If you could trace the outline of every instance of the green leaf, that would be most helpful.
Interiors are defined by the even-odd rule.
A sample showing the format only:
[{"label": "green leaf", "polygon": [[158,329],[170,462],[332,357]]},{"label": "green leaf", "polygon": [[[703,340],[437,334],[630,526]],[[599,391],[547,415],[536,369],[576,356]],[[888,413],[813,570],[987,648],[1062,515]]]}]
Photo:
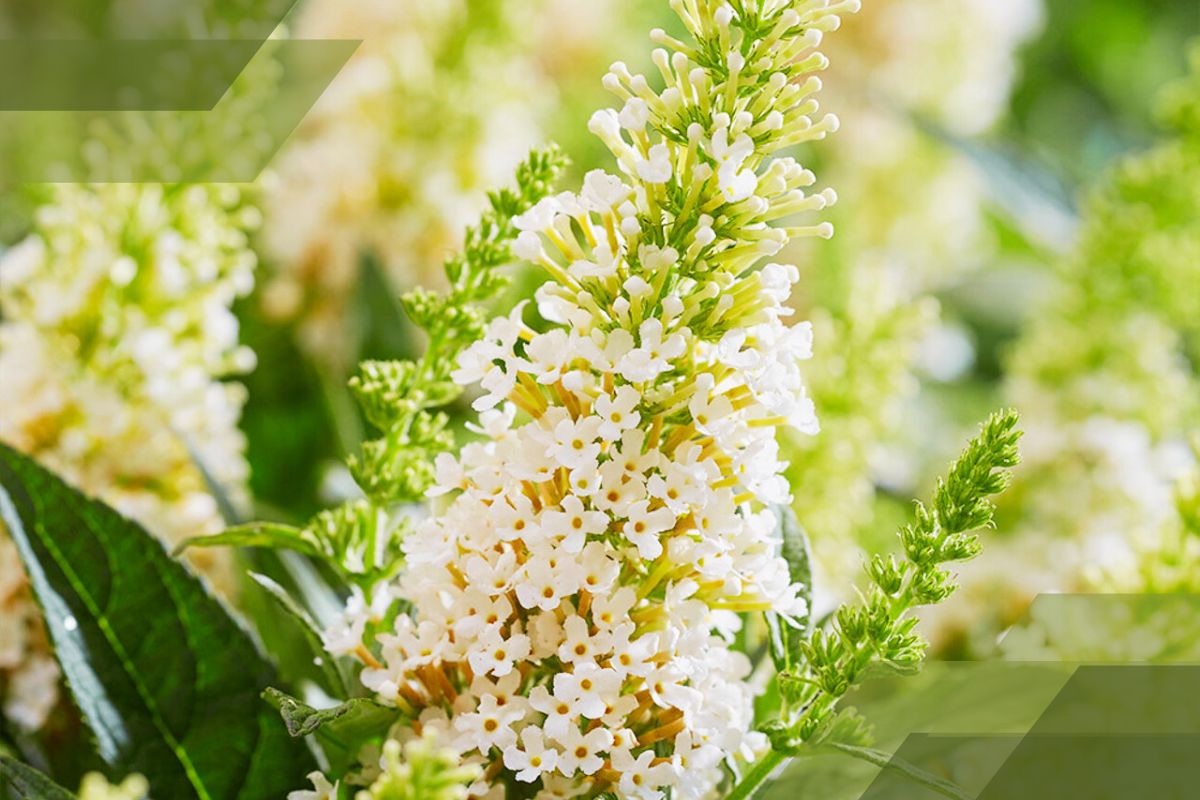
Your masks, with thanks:
[{"label": "green leaf", "polygon": [[1064,252],[1070,247],[1079,222],[1079,213],[1074,201],[1074,188],[1065,185],[1060,177],[1035,160],[1018,154],[1010,148],[987,144],[957,135],[929,119],[917,119],[918,126],[933,137],[961,153],[974,163],[984,178],[990,198],[1020,229],[1025,236],[1057,252]]},{"label": "green leaf", "polygon": [[903,662],[890,659],[881,659],[871,661],[858,672],[857,682],[863,683],[869,680],[898,676],[905,677],[915,676],[921,672],[924,662],[920,659],[910,662]]},{"label": "green leaf", "polygon": [[974,800],[956,784],[938,777],[920,768],[909,762],[882,751],[871,748],[836,742],[832,742],[828,746],[839,752],[857,759],[865,761],[881,768],[895,770],[915,782],[925,786],[935,792],[953,800]]},{"label": "green leaf", "polygon": [[289,733],[294,737],[314,736],[324,751],[334,772],[357,765],[357,756],[363,746],[382,739],[403,714],[400,710],[366,698],[356,698],[331,708],[318,710],[274,688],[268,688],[263,696],[272,705],[278,708]]},{"label": "green leaf", "polygon": [[89,499],[20,453],[0,444],[0,514],[20,552],[73,698],[95,736],[98,755],[117,773],[146,775],[154,797],[184,800],[251,800],[277,798],[298,785],[316,764],[306,747],[288,737],[259,695],[274,678],[274,670],[261,656],[250,637],[185,566],[170,558],[155,537],[103,504]]},{"label": "green leaf", "polygon": [[823,722],[805,744],[812,748],[818,748],[823,746],[848,745],[860,747],[868,747],[874,743],[874,734],[871,726],[855,708],[843,708]]},{"label": "green leaf", "polygon": [[0,755],[0,775],[3,779],[0,785],[9,786],[21,800],[75,800],[75,795],[55,783],[47,776],[32,767],[23,764],[9,757]]},{"label": "green leaf", "polygon": [[218,534],[188,538],[179,544],[173,551],[173,555],[177,556],[191,547],[257,547],[292,550],[317,558],[323,558],[323,554],[306,536],[304,530],[286,525],[274,523],[257,522],[229,528]]},{"label": "green leaf", "polygon": [[346,677],[339,668],[337,660],[325,651],[318,626],[305,609],[279,584],[267,576],[251,572],[250,576],[275,602],[281,610],[295,621],[308,647],[308,656],[317,668],[317,673],[322,679],[319,683],[324,691],[335,697],[347,696],[352,693]]},{"label": "green leaf", "polygon": [[812,629],[813,578],[812,571],[812,558],[807,534],[799,523],[793,510],[787,506],[776,506],[775,512],[779,520],[778,534],[782,544],[782,554],[788,565],[792,582],[802,585],[801,595],[809,608],[802,620],[791,620],[771,612],[765,614],[771,653],[777,671],[782,672],[799,661],[801,645]]}]

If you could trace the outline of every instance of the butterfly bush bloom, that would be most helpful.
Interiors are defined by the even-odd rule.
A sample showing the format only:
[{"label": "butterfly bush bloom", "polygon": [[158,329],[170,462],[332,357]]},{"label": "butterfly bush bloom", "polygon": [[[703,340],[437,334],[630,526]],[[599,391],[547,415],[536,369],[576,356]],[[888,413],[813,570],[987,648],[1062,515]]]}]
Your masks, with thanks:
[{"label": "butterfly bush bloom", "polygon": [[596,113],[589,127],[614,154],[621,173],[589,172],[580,191],[547,198],[517,219],[516,253],[552,276],[536,293],[539,326],[526,325],[524,305],[490,323],[482,339],[463,353],[453,379],[482,389],[474,403],[486,438],[436,463],[441,508],[404,541],[407,570],[395,590],[416,609],[377,639],[383,652],[361,674],[369,689],[413,715],[413,728],[485,769],[471,796],[504,797],[502,775],[534,786],[538,798],[594,796],[607,790],[629,798],[703,797],[724,780],[723,761],[751,758],[767,746],[761,734],[750,731],[754,708],[749,659],[728,647],[742,612],[771,611],[798,618],[808,611],[781,555],[773,506],[790,500],[775,435],[782,426],[813,434],[819,427],[798,366],[813,351],[810,326],[791,322],[785,302],[798,276],[796,268],[768,262],[792,237],[832,235],[829,224],[796,225],[795,218],[832,202],[832,191],[810,192],[815,176],[790,157],[771,158],[783,148],[824,137],[838,126],[834,117],[818,115],[816,76],[827,62],[814,48],[856,2],[794,1],[759,3],[673,3],[693,43],[654,31],[662,91],[618,62],[604,80],[623,105]]},{"label": "butterfly bush bloom", "polygon": [[[238,344],[238,325],[229,307],[252,288],[254,257],[246,248],[246,230],[255,220],[232,188],[120,184],[55,186],[50,201],[39,208],[33,233],[0,258],[0,372],[5,378],[0,399],[0,440],[26,452],[148,527],[167,542],[222,529],[222,518],[197,461],[237,499],[247,476],[243,438],[236,426],[245,394],[240,386],[221,379],[253,367],[253,354]],[[0,542],[0,599],[7,623],[0,635],[0,669],[13,670],[4,711],[24,728],[36,728],[54,704],[58,675],[14,549],[6,534]],[[194,562],[222,587],[229,577],[228,564],[213,552],[200,554]]]}]

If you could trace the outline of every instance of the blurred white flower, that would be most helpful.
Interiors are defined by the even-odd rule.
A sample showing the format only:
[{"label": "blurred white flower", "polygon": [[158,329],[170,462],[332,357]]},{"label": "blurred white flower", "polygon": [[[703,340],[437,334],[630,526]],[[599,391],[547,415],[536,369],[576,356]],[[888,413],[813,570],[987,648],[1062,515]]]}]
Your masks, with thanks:
[{"label": "blurred white flower", "polygon": [[[28,453],[69,481],[135,519],[168,542],[219,531],[224,524],[201,467],[239,503],[248,473],[239,421],[245,389],[224,379],[253,365],[253,354],[239,345],[232,303],[252,289],[255,258],[247,247],[247,215],[239,193],[230,187],[116,184],[62,185],[54,187],[50,201],[39,208],[33,234],[0,258],[0,369],[5,387],[0,394],[0,440]],[[56,701],[57,677],[36,610],[25,586],[21,566],[5,535],[0,552],[0,598],[6,621],[0,640],[0,669],[11,671],[5,710],[21,725],[35,729]],[[230,589],[228,559],[215,551],[198,553],[192,562],[222,589]]]}]

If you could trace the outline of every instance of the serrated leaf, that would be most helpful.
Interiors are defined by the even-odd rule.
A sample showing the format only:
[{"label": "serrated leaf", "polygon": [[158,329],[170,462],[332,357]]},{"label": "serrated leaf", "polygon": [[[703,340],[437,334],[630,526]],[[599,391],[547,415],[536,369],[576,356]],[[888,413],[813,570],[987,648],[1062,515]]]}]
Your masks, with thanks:
[{"label": "serrated leaf", "polygon": [[308,613],[283,587],[267,576],[251,572],[250,576],[273,600],[281,610],[295,621],[305,641],[308,645],[309,655],[322,679],[320,683],[322,689],[333,697],[348,696],[351,692],[346,677],[340,669],[335,658],[325,651],[317,624]]},{"label": "serrated leaf", "polygon": [[891,769],[943,796],[956,800],[975,800],[967,794],[958,785],[934,775],[903,759],[876,749],[837,742],[831,742],[829,747],[841,753],[867,762],[884,769]]},{"label": "serrated leaf", "polygon": [[806,743],[813,749],[825,746],[844,745],[868,747],[875,742],[871,725],[853,708],[844,708],[822,723]]},{"label": "serrated leaf", "polygon": [[923,666],[923,661],[918,660],[913,662],[907,663],[889,660],[871,660],[857,675],[858,682],[865,682],[873,679],[899,676],[910,677],[919,674]]},{"label": "serrated leaf", "polygon": [[776,506],[775,511],[779,521],[777,530],[781,545],[781,554],[788,565],[791,581],[802,586],[801,594],[807,605],[807,612],[802,620],[788,619],[772,612],[765,613],[769,637],[770,651],[777,670],[781,672],[800,662],[800,646],[812,630],[813,577],[811,552],[807,535],[797,519],[793,510],[787,506]]},{"label": "serrated leaf", "polygon": [[267,701],[278,709],[289,733],[294,737],[314,736],[329,760],[332,770],[337,771],[354,766],[357,762],[357,756],[363,746],[382,739],[402,715],[399,710],[367,698],[356,698],[329,709],[316,709],[274,688],[268,688],[263,695]]},{"label": "serrated leaf", "polygon": [[100,502],[89,499],[19,452],[0,444],[0,514],[19,550],[73,698],[95,737],[98,754],[117,774],[141,773],[149,780],[153,797],[208,800],[262,800],[279,797],[302,782],[315,763],[308,750],[287,735],[259,695],[274,678],[274,670],[261,656],[250,637],[185,566],[169,557],[159,542],[141,527]]},{"label": "serrated leaf", "polygon": [[75,800],[75,795],[57,784],[47,776],[34,768],[21,763],[9,757],[0,755],[0,786],[9,786],[20,800]]},{"label": "serrated leaf", "polygon": [[219,534],[191,537],[181,542],[173,551],[173,555],[177,556],[192,547],[260,547],[274,549],[292,550],[312,557],[323,558],[322,554],[301,529],[283,524],[258,522],[229,528]]}]

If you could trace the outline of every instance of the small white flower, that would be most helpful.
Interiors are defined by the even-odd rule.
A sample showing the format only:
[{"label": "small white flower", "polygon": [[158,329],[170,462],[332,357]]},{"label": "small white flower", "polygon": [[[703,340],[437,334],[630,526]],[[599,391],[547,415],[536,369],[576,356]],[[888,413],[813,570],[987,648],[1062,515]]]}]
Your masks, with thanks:
[{"label": "small white flower", "polygon": [[304,790],[292,791],[287,796],[287,800],[336,800],[340,782],[330,784],[328,780],[321,772],[314,772],[308,774],[307,778],[313,785],[313,791]]},{"label": "small white flower", "polygon": [[471,668],[476,674],[503,677],[512,671],[514,663],[528,657],[530,650],[530,642],[528,636],[521,634],[515,634],[506,639],[501,634],[498,627],[491,629],[478,640],[477,647],[469,654],[468,658]]},{"label": "small white flower", "polygon": [[624,129],[633,133],[640,133],[644,131],[649,120],[649,107],[643,99],[636,97],[627,100],[619,116],[619,122]]},{"label": "small white flower", "polygon": [[613,756],[613,767],[622,775],[619,787],[626,796],[638,800],[659,800],[665,795],[655,787],[670,785],[673,774],[670,766],[666,764],[653,765],[656,756],[652,750],[645,750],[635,758],[627,752],[620,752]]},{"label": "small white flower", "polygon": [[491,520],[495,528],[497,536],[503,541],[511,541],[515,539],[522,539],[527,542],[536,541],[542,539],[542,532],[539,523],[539,514],[535,511],[529,498],[523,494],[516,494],[494,504],[491,508]]},{"label": "small white flower", "polygon": [[662,554],[664,548],[658,535],[675,526],[676,520],[674,513],[668,508],[664,507],[651,510],[649,501],[643,500],[631,505],[628,511],[628,519],[622,527],[622,532],[626,539],[636,546],[641,557],[652,561]]},{"label": "small white flower", "polygon": [[572,616],[567,618],[563,624],[565,638],[558,650],[559,657],[564,663],[580,664],[590,662],[596,658],[597,654],[605,651],[607,644],[607,637],[602,634],[594,635],[590,633],[587,621],[578,616]]},{"label": "small white flower", "polygon": [[671,361],[682,356],[686,349],[686,340],[680,333],[673,334],[664,340],[662,322],[656,319],[643,321],[639,329],[639,345],[624,355],[618,363],[618,371],[624,379],[633,383],[642,383],[653,380],[661,374],[671,368]]},{"label": "small white flower", "polygon": [[559,757],[558,769],[564,776],[572,776],[578,772],[584,775],[592,775],[602,767],[604,760],[601,754],[612,744],[612,734],[605,727],[599,727],[585,734],[580,732],[578,728],[568,728],[564,735],[556,738],[563,749]]},{"label": "small white flower", "polygon": [[594,595],[605,594],[611,590],[620,573],[620,563],[609,555],[609,547],[602,542],[591,542],[584,547],[579,563],[581,576],[579,583],[581,589],[589,592]]},{"label": "small white flower", "polygon": [[529,697],[531,707],[545,716],[542,726],[546,733],[556,739],[560,740],[567,735],[568,728],[578,723],[577,713],[572,703],[566,698],[554,697],[545,686],[537,685],[531,691]]},{"label": "small white flower", "polygon": [[612,629],[620,623],[625,621],[630,611],[637,603],[637,594],[628,586],[620,588],[610,595],[602,595],[595,598],[592,604],[591,614],[597,625],[602,629]]},{"label": "small white flower", "polygon": [[604,279],[611,277],[617,273],[622,263],[621,254],[612,250],[607,241],[602,241],[592,250],[592,259],[581,259],[573,261],[568,268],[569,274],[578,279],[585,279],[589,278]]},{"label": "small white flower", "polygon": [[517,742],[517,736],[511,727],[525,715],[520,708],[509,705],[500,705],[494,695],[485,695],[474,712],[461,714],[454,718],[454,729],[459,735],[457,747],[465,751],[477,749],[480,753],[485,754],[494,747],[504,749]]},{"label": "small white flower", "polygon": [[467,560],[465,571],[472,585],[492,595],[502,594],[510,588],[512,579],[517,567],[516,555],[511,551],[507,551],[499,555],[492,553],[493,561],[481,555],[473,555]]},{"label": "small white flower", "polygon": [[576,591],[578,587],[577,571],[573,569],[560,568],[546,556],[534,556],[523,568],[524,575],[516,584],[516,593],[522,608],[531,609],[537,608],[546,611],[552,611],[557,608],[563,599]]},{"label": "small white flower", "polygon": [[537,335],[526,345],[525,352],[526,358],[520,362],[521,368],[530,373],[539,383],[551,384],[559,380],[565,370],[571,350],[568,333],[559,327],[545,333]]},{"label": "small white flower", "polygon": [[579,554],[583,549],[588,537],[603,533],[609,526],[609,516],[604,512],[587,510],[579,498],[572,495],[564,498],[560,510],[544,511],[542,519],[546,533],[558,540],[564,551],[569,554]]},{"label": "small white flower", "polygon": [[541,728],[530,726],[521,731],[520,746],[513,744],[504,749],[503,758],[505,766],[516,773],[517,780],[528,783],[536,780],[546,773],[556,769],[558,762],[558,751],[546,744]]},{"label": "small white flower", "polygon": [[585,176],[580,198],[585,207],[593,211],[611,213],[613,208],[618,208],[632,194],[632,190],[622,181],[618,178],[601,170],[592,170]]},{"label": "small white flower", "polygon": [[554,442],[547,452],[558,464],[571,470],[594,464],[599,456],[601,444],[598,442],[602,420],[597,417],[585,417],[578,420],[563,420],[554,427]]},{"label": "small white flower", "polygon": [[569,700],[584,718],[597,720],[608,712],[610,702],[615,701],[621,690],[622,679],[619,673],[611,669],[602,668],[591,662],[576,663],[574,672],[564,672],[556,674],[553,681],[555,697]]},{"label": "small white flower", "polygon": [[550,228],[553,224],[556,216],[562,211],[562,206],[557,197],[545,197],[532,206],[529,210],[513,219],[514,226],[521,231],[539,232]]},{"label": "small white flower", "polygon": [[473,637],[492,626],[507,623],[513,613],[513,606],[507,595],[492,596],[476,588],[468,586],[453,608],[453,627],[456,637]]},{"label": "small white flower", "polygon": [[673,173],[673,168],[670,158],[670,151],[665,144],[658,144],[650,148],[646,158],[639,161],[637,165],[638,174],[647,184],[664,184],[670,180]]}]

